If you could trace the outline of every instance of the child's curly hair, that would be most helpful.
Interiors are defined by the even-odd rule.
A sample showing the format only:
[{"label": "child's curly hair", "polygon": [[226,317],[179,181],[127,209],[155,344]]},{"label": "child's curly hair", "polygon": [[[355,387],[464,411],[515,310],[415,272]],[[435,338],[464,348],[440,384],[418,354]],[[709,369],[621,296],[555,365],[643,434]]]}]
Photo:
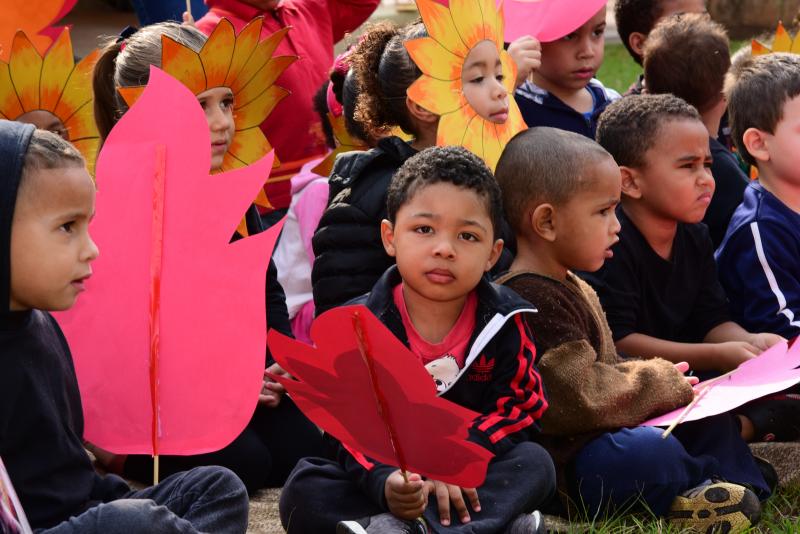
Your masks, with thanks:
[{"label": "child's curly hair", "polygon": [[486,165],[484,161],[463,147],[445,146],[428,148],[407,159],[393,177],[387,192],[387,217],[393,224],[400,208],[410,200],[418,190],[426,186],[441,183],[449,183],[458,187],[472,191],[485,201],[488,213],[492,222],[494,236],[497,238],[503,223],[503,209],[500,189],[491,171]]},{"label": "child's curly hair", "polygon": [[404,46],[406,41],[427,36],[424,25],[418,21],[399,28],[389,22],[381,22],[371,26],[363,36],[350,57],[351,65],[356,77],[356,83],[360,91],[356,103],[355,118],[370,136],[377,138],[387,134],[393,127],[398,126],[412,135],[417,133],[406,107],[406,91],[422,73],[410,57]]}]

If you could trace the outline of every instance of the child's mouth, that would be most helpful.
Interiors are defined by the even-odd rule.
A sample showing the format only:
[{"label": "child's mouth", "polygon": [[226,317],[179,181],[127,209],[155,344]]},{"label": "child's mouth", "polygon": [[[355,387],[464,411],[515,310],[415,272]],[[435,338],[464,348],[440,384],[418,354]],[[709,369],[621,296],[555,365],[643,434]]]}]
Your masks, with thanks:
[{"label": "child's mouth", "polygon": [[438,284],[444,284],[452,282],[455,278],[452,273],[448,270],[442,269],[435,269],[425,273],[425,276],[432,282]]},{"label": "child's mouth", "polygon": [[504,109],[491,114],[489,119],[493,122],[501,124],[506,122],[508,118],[509,113],[508,108],[504,108]]},{"label": "child's mouth", "polygon": [[76,279],[71,282],[71,285],[80,292],[85,291],[85,281],[87,281],[91,276],[91,274],[90,274],[83,277]]},{"label": "child's mouth", "polygon": [[573,72],[575,76],[580,79],[589,79],[593,78],[595,73],[594,69],[586,68],[584,69],[580,69]]}]

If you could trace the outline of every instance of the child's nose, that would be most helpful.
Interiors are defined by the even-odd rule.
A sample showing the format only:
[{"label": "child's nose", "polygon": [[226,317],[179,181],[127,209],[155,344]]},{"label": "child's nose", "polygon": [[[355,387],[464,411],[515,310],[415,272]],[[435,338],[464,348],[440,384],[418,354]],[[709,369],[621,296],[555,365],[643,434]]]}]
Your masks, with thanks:
[{"label": "child's nose", "polygon": [[496,99],[501,99],[506,97],[508,93],[504,84],[500,81],[495,79],[494,85],[492,89],[492,96]]},{"label": "child's nose", "polygon": [[86,245],[84,248],[83,261],[90,262],[95,260],[99,255],[99,249],[89,234],[88,233],[86,237],[87,241]]},{"label": "child's nose", "polygon": [[455,249],[453,245],[450,240],[445,238],[438,241],[434,249],[434,254],[439,257],[450,258],[455,257]]}]

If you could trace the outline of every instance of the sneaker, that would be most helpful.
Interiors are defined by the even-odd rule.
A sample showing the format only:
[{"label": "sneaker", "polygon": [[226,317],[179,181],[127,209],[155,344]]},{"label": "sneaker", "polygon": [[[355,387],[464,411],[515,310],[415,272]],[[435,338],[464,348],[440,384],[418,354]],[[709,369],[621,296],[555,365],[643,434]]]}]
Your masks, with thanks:
[{"label": "sneaker", "polygon": [[752,491],[740,485],[724,482],[717,482],[702,485],[687,491],[675,498],[667,517],[668,521],[677,526],[699,532],[710,533],[720,533],[739,532],[757,524],[760,518],[761,508],[759,500]]},{"label": "sneaker", "polygon": [[421,517],[411,521],[402,520],[389,513],[384,513],[362,520],[342,521],[337,524],[336,530],[336,534],[428,534],[427,526]]},{"label": "sneaker", "polygon": [[742,406],[737,412],[749,419],[753,425],[755,434],[753,441],[769,442],[774,441],[784,442],[797,440],[800,436],[800,393],[791,393],[791,389],[783,392],[758,399]]},{"label": "sneaker", "polygon": [[538,510],[528,514],[521,514],[518,516],[510,523],[505,531],[505,534],[546,534],[547,532],[542,514]]},{"label": "sneaker", "polygon": [[771,493],[775,493],[776,490],[779,483],[779,477],[777,472],[773,465],[767,459],[753,455],[754,460],[768,487]]}]

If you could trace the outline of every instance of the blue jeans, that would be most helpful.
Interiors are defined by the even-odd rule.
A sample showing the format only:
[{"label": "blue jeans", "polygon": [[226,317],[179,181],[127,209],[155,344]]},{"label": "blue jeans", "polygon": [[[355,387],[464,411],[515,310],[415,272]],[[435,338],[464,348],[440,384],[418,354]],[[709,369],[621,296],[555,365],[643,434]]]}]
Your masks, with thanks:
[{"label": "blue jeans", "polygon": [[[143,26],[165,21],[173,21],[182,22],[182,14],[186,9],[186,5],[185,0],[130,0],[135,10],[140,23]],[[204,0],[191,0],[192,14],[193,18],[197,20],[203,16],[208,10],[203,1]]]},{"label": "blue jeans", "polygon": [[770,495],[770,491],[759,470],[746,443],[740,438],[740,431],[734,417],[728,413],[679,425],[666,440],[661,437],[663,429],[651,427],[627,428],[605,434],[592,441],[578,454],[570,467],[570,497],[591,516],[609,509],[618,509],[634,503],[638,499],[649,507],[655,515],[665,515],[676,496],[712,478],[749,486],[762,501]]},{"label": "blue jeans", "polygon": [[230,471],[224,468],[214,466],[197,468],[170,476],[157,485],[138,491],[132,491],[120,499],[98,505],[50,529],[40,531],[41,534],[75,534],[82,533],[127,534],[148,533],[152,534],[193,533],[199,532],[240,534],[246,532],[248,515],[248,497],[243,483]]}]

